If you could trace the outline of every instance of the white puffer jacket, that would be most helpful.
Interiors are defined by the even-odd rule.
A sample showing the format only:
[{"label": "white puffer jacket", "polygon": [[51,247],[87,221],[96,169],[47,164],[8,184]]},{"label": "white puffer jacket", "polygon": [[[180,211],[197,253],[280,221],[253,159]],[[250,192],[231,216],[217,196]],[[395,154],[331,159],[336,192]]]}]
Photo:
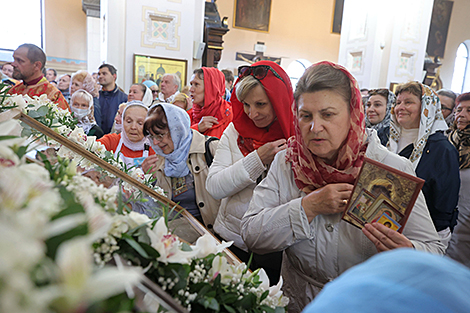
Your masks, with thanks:
[{"label": "white puffer jacket", "polygon": [[248,251],[246,246],[241,237],[240,232],[240,226],[241,220],[248,207],[250,201],[256,184],[256,179],[266,170],[256,151],[253,152],[244,157],[239,148],[237,142],[239,135],[233,124],[231,122],[224,132],[221,138],[212,164],[210,168],[206,183],[207,191],[216,199],[222,199],[217,217],[214,226],[214,231],[227,241],[233,240],[235,245],[243,250]]},{"label": "white puffer jacket", "polygon": [[[373,243],[357,228],[341,220],[341,214],[329,215],[318,215],[309,223],[300,201],[306,194],[295,185],[291,164],[285,161],[285,150],[277,154],[265,179],[256,187],[248,210],[242,220],[242,236],[249,248],[256,253],[262,254],[275,251],[284,251],[281,274],[284,280],[284,292],[290,299],[288,312],[299,312],[314,299],[325,283],[329,282],[351,267],[366,260],[377,252]],[[445,249],[440,240],[429,214],[423,194],[421,191],[402,233],[414,244],[415,249],[443,255]],[[413,175],[415,175],[410,161],[388,151],[380,142],[375,130],[367,130],[369,142],[366,153],[367,157]]]}]

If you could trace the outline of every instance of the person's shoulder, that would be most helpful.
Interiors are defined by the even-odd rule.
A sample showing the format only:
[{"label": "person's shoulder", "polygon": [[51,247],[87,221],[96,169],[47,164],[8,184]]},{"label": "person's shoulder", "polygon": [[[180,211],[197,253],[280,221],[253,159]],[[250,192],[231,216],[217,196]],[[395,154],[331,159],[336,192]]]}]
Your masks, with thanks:
[{"label": "person's shoulder", "polygon": [[114,133],[109,133],[111,134],[106,134],[98,140],[100,142],[106,145],[113,146],[117,145],[122,135]]},{"label": "person's shoulder", "polygon": [[456,152],[457,150],[455,147],[442,132],[437,132],[429,136],[427,144],[427,148],[434,148],[433,150],[437,148],[441,154],[444,150],[449,151]]}]

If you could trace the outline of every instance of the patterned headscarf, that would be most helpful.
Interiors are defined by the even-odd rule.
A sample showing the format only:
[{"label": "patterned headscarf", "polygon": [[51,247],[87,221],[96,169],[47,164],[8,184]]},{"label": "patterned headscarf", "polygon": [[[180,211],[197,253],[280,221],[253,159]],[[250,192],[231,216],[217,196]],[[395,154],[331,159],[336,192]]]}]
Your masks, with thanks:
[{"label": "patterned headscarf", "polygon": [[[364,113],[360,91],[356,80],[345,68],[337,64],[330,62],[324,61],[313,65],[305,71],[308,73],[311,68],[322,65],[327,65],[344,73],[349,78],[351,91],[350,110],[350,116],[351,120],[349,132],[344,145],[339,148],[336,161],[331,165],[325,163],[315,155],[311,153],[303,139],[300,128],[298,118],[294,118],[295,130],[295,135],[289,139],[286,157],[286,162],[291,162],[297,187],[307,193],[331,183],[353,183],[358,175],[364,159],[366,147]],[[293,108],[297,117],[297,106]]]},{"label": "patterned headscarf", "polygon": [[150,110],[157,106],[161,106],[166,116],[168,127],[174,147],[174,151],[168,154],[165,154],[158,145],[154,145],[152,139],[150,143],[155,153],[165,158],[164,172],[167,177],[186,177],[190,172],[189,168],[186,162],[188,158],[193,136],[193,133],[190,127],[190,119],[186,111],[174,105],[166,103],[157,103],[150,108]]},{"label": "patterned headscarf", "polygon": [[[415,170],[418,165],[429,136],[439,131],[444,131],[448,129],[448,127],[442,115],[440,101],[434,90],[427,86],[420,83],[422,91],[421,102],[421,114],[419,127],[418,138],[415,143],[414,148],[409,159],[412,163]],[[397,154],[399,153],[398,148],[398,143],[400,139],[402,129],[397,120],[394,111],[396,104],[392,107],[391,116],[389,150]]]},{"label": "patterned headscarf", "polygon": [[447,136],[451,142],[457,149],[459,153],[459,166],[460,170],[470,168],[470,124],[465,128],[461,130],[455,127],[455,122],[452,128],[452,132]]},{"label": "patterned headscarf", "polygon": [[[392,106],[395,106],[396,100],[396,96],[390,91],[388,91],[388,97],[386,107],[386,111],[384,119],[380,122],[374,125],[372,125],[368,119],[367,115],[365,116],[366,126],[368,128],[374,129],[378,132],[380,131],[379,130],[390,126],[391,116],[391,114],[390,114]],[[375,90],[370,90],[369,93],[373,92]],[[368,96],[368,101],[372,95]],[[381,96],[380,94],[375,94],[373,95],[377,95]]]}]

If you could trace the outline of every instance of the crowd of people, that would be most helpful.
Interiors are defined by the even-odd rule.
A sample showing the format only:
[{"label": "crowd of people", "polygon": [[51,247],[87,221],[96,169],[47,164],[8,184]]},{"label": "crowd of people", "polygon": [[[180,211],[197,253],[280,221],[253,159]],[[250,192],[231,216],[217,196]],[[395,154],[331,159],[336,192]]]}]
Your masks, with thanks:
[{"label": "crowd of people", "polygon": [[[151,173],[170,198],[181,205],[220,239],[235,242],[230,249],[245,263],[253,253],[251,269],[264,268],[273,284],[283,277],[285,294],[290,298],[289,312],[300,312],[311,302],[327,283],[378,253],[399,248],[410,248],[438,255],[446,255],[470,268],[470,92],[457,95],[449,90],[435,91],[418,81],[400,84],[394,92],[385,88],[361,90],[353,76],[342,66],[329,62],[318,62],[307,69],[294,88],[282,67],[270,60],[239,67],[237,79],[229,71],[203,67],[194,71],[186,89],[176,73],[168,73],[161,77],[161,86],[150,80],[131,85],[127,95],[116,83],[117,70],[112,64],[102,64],[96,74],[84,71],[58,76],[54,69],[44,69],[46,57],[43,51],[34,45],[23,44],[13,53],[14,62],[2,65],[4,80],[12,84],[9,94],[45,95],[61,108],[69,109],[87,134],[95,137],[127,165],[141,167],[147,173]],[[362,230],[340,220],[365,157],[372,159],[423,179],[424,184],[401,234],[379,223],[369,223]],[[138,208],[140,212],[152,216],[152,206]]]}]

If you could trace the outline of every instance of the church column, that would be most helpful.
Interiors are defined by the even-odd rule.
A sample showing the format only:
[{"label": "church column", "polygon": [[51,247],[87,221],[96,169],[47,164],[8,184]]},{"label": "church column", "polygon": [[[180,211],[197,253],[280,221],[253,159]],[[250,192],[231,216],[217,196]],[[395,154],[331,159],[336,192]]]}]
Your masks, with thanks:
[{"label": "church column", "polygon": [[87,19],[87,70],[90,74],[97,71],[100,64],[100,0],[82,0],[82,10],[86,13]]}]

